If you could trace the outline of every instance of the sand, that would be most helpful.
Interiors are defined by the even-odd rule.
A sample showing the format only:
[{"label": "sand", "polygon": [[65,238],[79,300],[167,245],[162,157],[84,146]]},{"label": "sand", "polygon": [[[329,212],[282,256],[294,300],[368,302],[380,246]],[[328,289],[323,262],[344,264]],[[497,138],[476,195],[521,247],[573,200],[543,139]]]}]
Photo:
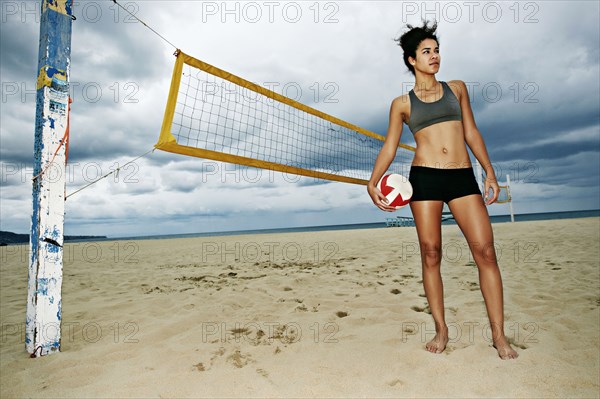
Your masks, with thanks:
[{"label": "sand", "polygon": [[575,219],[494,224],[496,245],[504,281],[506,333],[520,355],[516,361],[502,361],[491,345],[487,317],[478,284],[477,270],[457,226],[443,226],[443,271],[447,318],[452,339],[443,355],[425,352],[424,343],[433,337],[434,328],[422,288],[418,248],[414,227],[180,239],[73,243],[65,246],[62,343],[61,353],[30,360],[24,346],[28,245],[1,248],[1,397],[150,397],[402,397],[433,398],[508,397],[531,398],[600,397],[600,326],[600,218]]}]

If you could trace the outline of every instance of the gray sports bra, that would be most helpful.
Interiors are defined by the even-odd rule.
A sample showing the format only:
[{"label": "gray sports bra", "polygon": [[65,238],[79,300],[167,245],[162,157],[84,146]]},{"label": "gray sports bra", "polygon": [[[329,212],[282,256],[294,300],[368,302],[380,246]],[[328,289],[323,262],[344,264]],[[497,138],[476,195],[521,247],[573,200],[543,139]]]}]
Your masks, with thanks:
[{"label": "gray sports bra", "polygon": [[412,89],[409,94],[411,104],[410,119],[408,125],[413,135],[424,128],[434,124],[452,120],[462,121],[462,116],[460,104],[458,100],[446,82],[441,81],[443,92],[442,97],[438,100],[431,103],[420,101]]}]

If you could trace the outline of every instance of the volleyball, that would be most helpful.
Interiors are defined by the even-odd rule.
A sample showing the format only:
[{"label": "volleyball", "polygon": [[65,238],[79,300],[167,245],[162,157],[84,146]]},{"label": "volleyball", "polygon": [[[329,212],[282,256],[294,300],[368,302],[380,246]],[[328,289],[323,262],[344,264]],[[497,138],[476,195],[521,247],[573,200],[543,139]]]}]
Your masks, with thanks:
[{"label": "volleyball", "polygon": [[413,193],[413,188],[409,181],[405,176],[398,174],[387,174],[382,177],[378,183],[377,187],[388,200],[388,205],[399,209],[405,206],[409,203]]}]

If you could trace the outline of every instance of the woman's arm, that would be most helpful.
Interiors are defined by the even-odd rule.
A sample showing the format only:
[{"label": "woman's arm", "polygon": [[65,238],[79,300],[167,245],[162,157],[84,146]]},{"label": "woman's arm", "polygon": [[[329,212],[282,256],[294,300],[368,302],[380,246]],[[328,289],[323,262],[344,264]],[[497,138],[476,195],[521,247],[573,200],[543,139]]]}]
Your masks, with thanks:
[{"label": "woman's arm", "polygon": [[[491,204],[497,200],[499,193],[499,188],[493,167],[490,160],[483,138],[476,125],[471,107],[467,88],[464,82],[459,80],[451,81],[459,90],[459,99],[461,107],[463,125],[465,140],[471,151],[485,171],[486,176],[484,185],[486,204]],[[492,196],[488,199],[489,190],[492,189]]]},{"label": "woman's arm", "polygon": [[377,189],[376,185],[387,170],[395,157],[402,133],[403,123],[402,112],[405,105],[406,97],[398,97],[392,101],[390,109],[388,129],[384,143],[375,162],[371,177],[368,183],[367,188],[369,194],[376,206],[385,211],[395,211],[396,209],[388,205],[385,196]]}]

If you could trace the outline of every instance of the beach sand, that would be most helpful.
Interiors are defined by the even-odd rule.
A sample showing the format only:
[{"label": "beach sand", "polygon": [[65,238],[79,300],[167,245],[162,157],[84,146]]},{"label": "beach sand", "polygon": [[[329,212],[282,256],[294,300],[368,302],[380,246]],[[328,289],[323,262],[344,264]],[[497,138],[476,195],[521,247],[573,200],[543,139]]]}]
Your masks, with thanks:
[{"label": "beach sand", "polygon": [[415,228],[401,228],[88,243],[72,243],[65,246],[61,353],[31,360],[24,349],[28,246],[1,247],[1,397],[151,397],[372,397],[463,398],[478,397],[560,398],[600,397],[600,218],[573,219],[494,224],[497,251],[504,282],[506,333],[520,355],[516,361],[502,361],[492,346],[485,308],[479,288],[477,271],[458,226],[443,226],[443,265],[447,318],[452,338],[444,354],[429,354],[423,347],[433,336],[434,326],[424,298]]}]

